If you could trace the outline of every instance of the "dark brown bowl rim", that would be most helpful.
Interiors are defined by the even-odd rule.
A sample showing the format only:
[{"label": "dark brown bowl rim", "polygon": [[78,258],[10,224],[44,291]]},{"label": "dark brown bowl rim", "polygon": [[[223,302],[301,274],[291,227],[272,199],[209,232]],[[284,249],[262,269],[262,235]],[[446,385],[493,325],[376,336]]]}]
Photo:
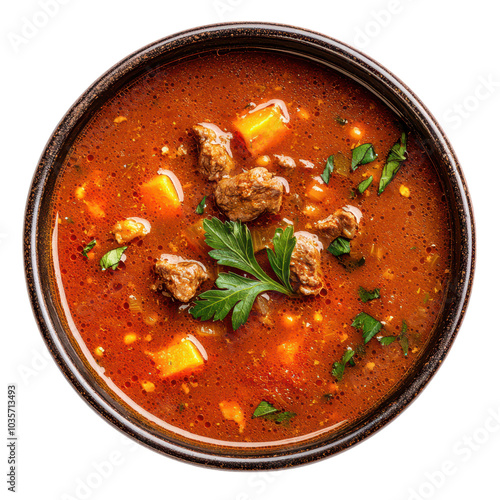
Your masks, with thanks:
[{"label": "dark brown bowl rim", "polygon": [[[433,376],[448,353],[462,322],[469,298],[473,279],[475,260],[475,229],[471,204],[465,180],[454,152],[443,131],[429,111],[407,86],[377,62],[344,43],[315,32],[287,25],[257,22],[240,22],[209,25],[177,33],[146,46],[122,60],[93,83],[72,106],[55,129],[47,144],[34,174],[27,201],[24,230],[24,263],[28,291],[33,311],[43,338],[58,366],[80,396],[106,420],[130,437],[160,453],[191,463],[218,468],[244,470],[276,469],[306,464],[343,451],[373,434],[390,422],[413,402]],[[308,443],[300,450],[263,453],[259,456],[245,456],[222,452],[217,453],[161,439],[131,421],[105,401],[96,389],[83,377],[62,345],[62,339],[67,334],[54,326],[46,299],[48,288],[41,278],[39,237],[40,207],[48,177],[71,131],[93,101],[127,73],[147,66],[150,60],[175,48],[195,46],[197,51],[219,44],[227,47],[229,42],[247,39],[292,43],[305,53],[306,47],[341,58],[348,69],[364,71],[377,81],[388,95],[404,103],[414,120],[427,129],[432,139],[432,147],[436,148],[452,184],[453,195],[458,207],[458,226],[461,258],[456,282],[456,298],[452,311],[446,318],[446,325],[427,355],[418,375],[411,379],[397,398],[387,400],[376,414],[347,433],[322,444]]]}]

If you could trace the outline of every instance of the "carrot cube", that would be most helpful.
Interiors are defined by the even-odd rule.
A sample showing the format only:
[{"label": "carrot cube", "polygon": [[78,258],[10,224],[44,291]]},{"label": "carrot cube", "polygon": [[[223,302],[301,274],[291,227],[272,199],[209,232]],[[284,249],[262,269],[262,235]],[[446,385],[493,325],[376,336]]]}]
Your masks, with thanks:
[{"label": "carrot cube", "polygon": [[285,119],[279,106],[274,104],[252,112],[252,111],[237,119],[234,123],[235,127],[244,139],[247,149],[253,154],[258,154],[279,140],[288,129],[285,123]]},{"label": "carrot cube", "polygon": [[237,402],[231,401],[223,401],[219,403],[219,406],[224,418],[228,420],[231,420],[238,424],[240,433],[243,432],[245,425],[245,421],[243,412],[240,406]]},{"label": "carrot cube", "polygon": [[149,353],[156,364],[156,368],[160,371],[162,377],[168,377],[189,370],[193,370],[204,365],[204,360],[198,348],[188,339],[184,339],[180,342],[172,345],[162,350],[155,353]]},{"label": "carrot cube", "polygon": [[308,187],[306,192],[306,196],[311,199],[315,201],[319,202],[323,201],[327,194],[327,186],[319,177],[315,177],[312,181]]},{"label": "carrot cube", "polygon": [[157,175],[146,183],[142,185],[142,192],[146,201],[157,203],[159,209],[164,208],[180,208],[180,201],[176,190],[170,178],[165,175]]}]

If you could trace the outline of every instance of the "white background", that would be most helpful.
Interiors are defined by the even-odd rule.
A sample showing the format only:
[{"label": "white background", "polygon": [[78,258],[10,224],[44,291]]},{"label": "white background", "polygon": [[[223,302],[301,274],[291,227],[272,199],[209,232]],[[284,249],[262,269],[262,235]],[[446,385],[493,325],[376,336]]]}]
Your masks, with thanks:
[{"label": "white background", "polygon": [[[439,499],[500,498],[499,476],[500,454],[500,402],[498,348],[500,330],[496,319],[499,276],[498,265],[499,129],[500,75],[498,18],[500,10],[496,1],[416,0],[299,1],[241,0],[154,1],[108,0],[46,0],[54,6],[45,24],[27,34],[25,24],[30,21],[44,22],[42,0],[3,0],[0,15],[2,61],[0,131],[0,313],[3,342],[1,349],[2,384],[0,399],[6,402],[6,385],[11,382],[18,384],[18,499],[194,498],[239,500],[290,499],[309,497],[367,499]],[[289,471],[269,473],[244,473],[209,470],[173,461],[129,441],[92,411],[71,388],[47,354],[31,313],[24,282],[21,247],[24,204],[34,169],[45,144],[57,122],[86,87],[117,61],[144,45],[178,31],[203,24],[242,20],[257,20],[287,23],[321,32],[359,48],[393,71],[422,99],[443,126],[460,159],[474,202],[478,236],[478,257],[475,283],[469,310],[452,350],[436,377],[415,403],[389,426],[360,445],[325,461]],[[0,446],[2,499],[6,490],[7,448]],[[7,434],[3,409],[0,436]],[[102,469],[102,462],[114,461],[114,466]]]}]

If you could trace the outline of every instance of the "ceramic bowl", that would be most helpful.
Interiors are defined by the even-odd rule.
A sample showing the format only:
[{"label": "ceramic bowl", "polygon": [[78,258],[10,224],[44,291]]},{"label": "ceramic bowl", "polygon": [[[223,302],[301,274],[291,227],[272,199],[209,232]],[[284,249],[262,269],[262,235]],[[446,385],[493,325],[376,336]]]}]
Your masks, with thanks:
[{"label": "ceramic bowl", "polygon": [[[259,23],[238,23],[207,26],[172,35],[137,51],[113,67],[88,88],[70,109],[53,132],[37,166],[28,198],[24,234],[24,252],[26,277],[33,310],[45,342],[63,373],[79,394],[103,417],[114,426],[141,443],[161,453],[192,463],[221,468],[250,470],[282,468],[308,463],[340,452],[358,443],[383,427],[398,415],[415,399],[430,380],[448,353],[460,326],[468,302],[473,276],[475,242],[472,209],[463,175],[451,146],[434,118],[418,98],[389,71],[365,55],[340,42],[320,34],[289,26]],[[65,156],[75,138],[96,111],[123,87],[154,67],[203,52],[229,49],[244,49],[276,51],[308,59],[332,68],[358,82],[388,105],[412,132],[419,135],[434,165],[446,193],[446,208],[451,215],[452,251],[451,282],[443,302],[443,307],[430,341],[416,364],[394,391],[363,417],[340,431],[301,443],[278,448],[249,448],[237,449],[189,441],[167,431],[156,423],[146,420],[131,406],[108,390],[101,377],[95,373],[69,332],[51,280],[51,257],[52,223],[49,209],[55,183]]]}]

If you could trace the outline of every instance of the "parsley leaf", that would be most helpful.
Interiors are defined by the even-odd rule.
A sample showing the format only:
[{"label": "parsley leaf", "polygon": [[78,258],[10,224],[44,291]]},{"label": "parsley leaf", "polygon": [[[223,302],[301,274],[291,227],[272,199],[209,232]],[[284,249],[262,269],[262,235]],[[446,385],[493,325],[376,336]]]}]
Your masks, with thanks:
[{"label": "parsley leaf", "polygon": [[336,122],[340,125],[346,125],[348,122],[348,120],[343,118],[339,116],[336,117]]},{"label": "parsley leaf", "polygon": [[200,202],[197,206],[195,210],[195,213],[200,215],[204,213],[204,210],[206,206],[206,200],[207,196],[204,196]]},{"label": "parsley leaf", "polygon": [[365,264],[366,260],[364,256],[363,257],[362,255],[360,259],[354,258],[350,255],[339,256],[338,260],[345,270],[349,272],[352,272]]},{"label": "parsley leaf", "polygon": [[372,183],[373,179],[373,175],[369,175],[371,176],[359,183],[357,188],[360,194],[364,193],[364,192]]},{"label": "parsley leaf", "polygon": [[119,264],[121,258],[123,254],[128,247],[124,246],[125,247],[120,247],[112,250],[108,252],[101,258],[100,263],[101,268],[103,271],[109,268],[116,270]]},{"label": "parsley leaf", "polygon": [[366,313],[362,312],[355,317],[351,326],[359,329],[360,327],[363,331],[363,335],[364,343],[367,343],[381,330],[382,326],[381,322]]},{"label": "parsley leaf", "polygon": [[234,222],[230,221],[224,223],[215,218],[203,220],[206,244],[215,249],[208,253],[213,258],[221,265],[232,267],[253,275],[255,279],[248,278],[231,272],[227,273],[220,273],[215,283],[218,288],[201,293],[189,313],[195,317],[205,321],[211,318],[216,321],[224,319],[233,308],[232,323],[234,331],[246,322],[254,301],[259,294],[268,291],[274,291],[288,295],[293,295],[293,290],[289,281],[290,273],[289,268],[291,255],[296,243],[296,239],[293,235],[293,227],[289,227],[284,230],[277,229],[273,238],[274,250],[267,253],[272,267],[281,282],[277,282],[265,273],[256,260],[250,232],[247,226],[238,221]]},{"label": "parsley leaf", "polygon": [[352,365],[354,365],[354,361],[352,359],[355,353],[355,351],[349,348],[348,348],[342,357],[340,362],[334,362],[331,372],[332,376],[336,378],[339,382],[342,380],[345,369],[348,362]]},{"label": "parsley leaf", "polygon": [[397,336],[387,336],[378,338],[379,342],[384,346],[391,345],[394,341],[398,340],[405,356],[408,356],[409,344],[407,333],[407,328],[408,330],[407,324],[405,320],[403,320],[401,334]]},{"label": "parsley leaf", "polygon": [[334,155],[330,155],[327,159],[323,173],[321,175],[322,180],[327,184],[328,184],[332,173],[333,173],[334,169]]},{"label": "parsley leaf", "polygon": [[352,156],[351,167],[354,172],[359,166],[366,164],[375,160],[378,155],[374,151],[373,144],[367,143],[357,147],[352,150]]},{"label": "parsley leaf", "polygon": [[296,243],[296,239],[293,235],[293,226],[288,226],[284,231],[280,228],[276,229],[272,242],[273,241],[274,250],[267,248],[268,259],[271,265],[273,270],[284,286],[288,289],[290,293],[294,293],[290,283],[290,266],[291,256]]},{"label": "parsley leaf", "polygon": [[406,334],[407,332],[408,327],[406,322],[404,319],[402,322],[402,334]]},{"label": "parsley leaf", "polygon": [[391,344],[399,338],[396,336],[384,336],[386,337],[381,337],[378,339],[380,343],[384,346],[390,345]]},{"label": "parsley leaf", "polygon": [[283,423],[284,424],[289,424],[290,420],[296,416],[296,413],[287,411],[283,411],[282,413],[269,415],[264,418],[266,418],[270,420],[274,420],[275,422],[279,424]]},{"label": "parsley leaf", "polygon": [[405,132],[403,132],[400,139],[392,147],[388,155],[386,163],[383,169],[382,175],[379,184],[378,194],[380,195],[391,181],[392,181],[399,170],[402,163],[407,159],[406,156],[407,137]]},{"label": "parsley leaf", "polygon": [[361,300],[365,303],[371,300],[375,299],[380,298],[380,289],[376,288],[372,291],[371,292],[365,289],[361,286],[360,286],[358,290],[358,293]]},{"label": "parsley leaf", "polygon": [[327,249],[327,251],[337,257],[341,255],[348,254],[350,253],[350,241],[347,239],[342,237],[338,237],[331,243]]},{"label": "parsley leaf", "polygon": [[408,338],[407,335],[403,334],[399,336],[399,341],[405,357],[408,356],[409,344]]},{"label": "parsley leaf", "polygon": [[256,418],[264,416],[270,414],[278,412],[278,410],[271,404],[265,401],[261,401],[255,410],[252,416],[252,418]]},{"label": "parsley leaf", "polygon": [[92,250],[96,244],[96,239],[94,239],[90,242],[83,248],[82,253],[88,260],[88,252]]},{"label": "parsley leaf", "polygon": [[290,422],[290,420],[296,416],[296,413],[291,412],[287,411],[280,411],[271,404],[265,401],[261,401],[253,413],[252,418],[257,418],[262,417],[267,419],[272,420],[279,424],[284,423],[286,424]]},{"label": "parsley leaf", "polygon": [[401,333],[399,337],[400,344],[402,348],[404,355],[407,356],[408,354],[409,345],[407,333],[408,328],[407,324],[405,320],[403,320],[402,325],[402,329]]}]

